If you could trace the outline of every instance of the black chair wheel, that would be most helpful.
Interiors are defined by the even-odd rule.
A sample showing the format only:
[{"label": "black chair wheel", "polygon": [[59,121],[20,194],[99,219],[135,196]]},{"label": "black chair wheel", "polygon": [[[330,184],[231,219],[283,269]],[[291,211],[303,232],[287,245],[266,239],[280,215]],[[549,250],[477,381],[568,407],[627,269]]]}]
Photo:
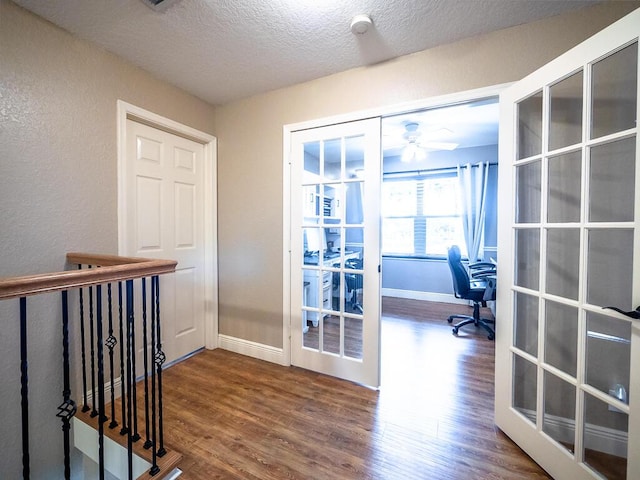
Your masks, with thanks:
[{"label": "black chair wheel", "polygon": [[447,319],[448,323],[452,323],[453,318],[452,320],[452,318],[449,318]]},{"label": "black chair wheel", "polygon": [[456,327],[455,326],[452,330],[453,335],[456,335],[457,337],[458,332],[458,328]]},{"label": "black chair wheel", "polygon": [[489,334],[488,337],[489,340],[494,340],[495,338],[496,337],[492,334]]}]

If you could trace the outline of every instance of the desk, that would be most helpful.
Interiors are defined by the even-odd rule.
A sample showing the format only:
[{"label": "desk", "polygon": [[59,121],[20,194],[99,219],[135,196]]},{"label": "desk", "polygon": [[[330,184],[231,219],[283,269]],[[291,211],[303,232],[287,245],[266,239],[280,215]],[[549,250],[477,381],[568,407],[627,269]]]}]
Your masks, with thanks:
[{"label": "desk", "polygon": [[[311,270],[305,269],[303,273],[304,302],[303,306],[314,308],[320,308],[326,311],[330,310],[331,306],[332,272],[328,271]],[[311,320],[314,327],[318,327],[320,316],[320,312],[310,311],[305,311],[306,315],[303,319],[303,332],[308,320]],[[319,300],[319,280],[322,283],[321,306]],[[323,317],[328,314],[323,312]]]},{"label": "desk", "polygon": [[497,276],[494,274],[488,275],[482,278],[486,281],[486,287],[483,299],[489,307],[495,319],[496,310],[495,309],[495,304],[497,285]]},{"label": "desk", "polygon": [[496,270],[497,266],[494,260],[491,262],[476,264],[482,266],[479,268],[484,268],[485,264],[488,267],[493,266],[493,269],[478,270],[475,274],[471,268],[471,281],[481,281],[486,283],[485,291],[483,297],[483,301],[487,303],[495,318],[495,304],[497,285],[497,277]]},{"label": "desk", "polygon": [[[308,330],[307,320],[311,320],[314,327],[318,327],[320,318],[328,315],[330,310],[332,310],[332,298],[333,276],[334,272],[324,268],[340,268],[340,252],[330,252],[323,256],[322,270],[314,269],[303,269],[303,283],[304,297],[303,306],[320,309],[323,313],[312,311],[305,311],[303,317],[303,333],[306,333],[305,326]],[[318,254],[315,255],[305,255],[304,260],[304,266],[318,266]],[[344,261],[360,258],[360,252],[345,251],[343,256]],[[321,281],[322,285],[321,304],[320,304],[318,281]]]},{"label": "desk", "polygon": [[485,277],[482,277],[487,283],[483,299],[486,301],[491,301],[495,300],[496,296],[497,282],[497,275],[489,275]]},{"label": "desk", "polygon": [[[303,285],[303,304],[306,305],[308,304],[309,292],[309,288],[310,282],[304,280]],[[308,313],[305,309],[302,312],[302,330],[303,334],[308,332],[309,328],[307,322]]]},{"label": "desk", "polygon": [[[323,266],[328,267],[339,268],[340,252],[326,252],[323,256]],[[318,265],[319,254],[313,254],[311,255],[304,255],[304,265]],[[360,252],[350,251],[345,251],[343,256],[345,262],[348,260],[360,258]]]}]

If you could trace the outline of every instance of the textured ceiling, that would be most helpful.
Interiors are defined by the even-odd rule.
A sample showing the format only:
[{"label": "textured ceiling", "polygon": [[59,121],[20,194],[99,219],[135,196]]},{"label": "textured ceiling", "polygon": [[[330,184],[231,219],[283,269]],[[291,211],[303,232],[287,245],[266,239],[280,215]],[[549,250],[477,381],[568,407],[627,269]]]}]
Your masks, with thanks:
[{"label": "textured ceiling", "polygon": [[[14,2],[78,36],[89,40],[143,68],[156,76],[216,105],[361,66],[375,63],[472,36],[528,22],[600,2],[593,0],[177,0],[163,12],[154,11],[139,0],[14,0]],[[362,13],[371,15],[374,26],[366,34],[356,36],[350,32],[351,17]]]}]

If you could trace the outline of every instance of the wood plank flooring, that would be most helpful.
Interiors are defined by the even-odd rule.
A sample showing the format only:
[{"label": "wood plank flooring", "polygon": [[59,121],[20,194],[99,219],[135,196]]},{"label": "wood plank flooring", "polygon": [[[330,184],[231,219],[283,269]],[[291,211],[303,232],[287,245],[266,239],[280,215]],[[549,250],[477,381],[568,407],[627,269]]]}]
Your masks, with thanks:
[{"label": "wood plank flooring", "polygon": [[550,477],[493,425],[493,399],[494,343],[472,326],[463,328],[459,337],[453,336],[446,318],[451,312],[467,313],[468,307],[398,299],[384,298],[382,334],[382,385],[379,391],[293,367],[288,368],[221,350],[203,352],[166,370],[163,375],[166,444],[183,454],[182,468],[184,480],[215,479],[399,479],[538,479]]}]

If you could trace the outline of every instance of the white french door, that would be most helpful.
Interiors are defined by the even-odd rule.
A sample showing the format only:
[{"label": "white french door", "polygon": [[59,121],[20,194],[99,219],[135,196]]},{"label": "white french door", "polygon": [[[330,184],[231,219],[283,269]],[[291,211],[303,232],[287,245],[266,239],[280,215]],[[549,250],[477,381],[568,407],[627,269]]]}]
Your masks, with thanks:
[{"label": "white french door", "polygon": [[293,365],[375,387],[380,385],[380,274],[379,200],[381,164],[380,157],[380,118],[365,120],[294,132],[291,137],[291,361]]},{"label": "white french door", "polygon": [[640,321],[602,307],[613,306],[632,312],[640,302],[640,148],[638,144],[638,38],[640,31],[639,9],[506,90],[500,97],[501,119],[500,134],[498,284],[496,344],[496,424],[555,478],[605,478],[640,479],[640,358]]}]

